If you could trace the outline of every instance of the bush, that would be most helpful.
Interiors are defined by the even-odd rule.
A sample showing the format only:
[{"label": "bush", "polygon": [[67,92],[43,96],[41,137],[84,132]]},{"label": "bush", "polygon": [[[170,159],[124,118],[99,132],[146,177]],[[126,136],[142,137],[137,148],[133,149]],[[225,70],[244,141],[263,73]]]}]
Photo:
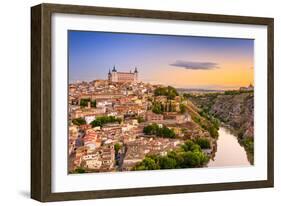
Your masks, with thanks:
[{"label": "bush", "polygon": [[154,123],[149,125],[145,127],[144,126],[143,132],[147,135],[155,135],[160,137],[171,138],[175,138],[176,135],[174,131],[165,126],[161,127],[160,127],[156,124]]},{"label": "bush", "polygon": [[98,117],[93,121],[90,123],[92,126],[93,127],[99,126],[103,126],[104,124],[109,123],[118,122],[119,124],[123,121],[119,118],[117,118],[113,116],[101,116],[103,117]]},{"label": "bush", "polygon": [[157,114],[162,114],[164,112],[164,108],[160,102],[155,102],[154,104],[153,102],[152,111],[153,112]]},{"label": "bush", "polygon": [[150,157],[145,157],[145,159],[139,164],[134,167],[133,170],[155,170],[160,169],[160,166],[156,163],[154,159]]},{"label": "bush", "polygon": [[185,105],[184,104],[180,104],[180,113],[183,114],[187,111],[185,110],[187,110]]},{"label": "bush", "polygon": [[171,169],[176,168],[177,164],[177,161],[174,159],[167,156],[160,158],[159,163],[160,168],[163,169]]},{"label": "bush", "polygon": [[85,173],[86,172],[85,169],[84,169],[80,167],[78,168],[76,168],[74,172],[77,173]]},{"label": "bush", "polygon": [[73,118],[72,123],[79,126],[87,123],[86,122],[83,118],[80,118],[82,117],[74,119]]},{"label": "bush", "polygon": [[199,139],[195,139],[194,142],[199,145],[202,149],[210,149],[211,148],[210,141],[208,139],[204,138],[197,138]]},{"label": "bush", "polygon": [[167,87],[160,87],[156,89],[155,88],[154,95],[157,96],[165,96],[169,99],[173,99],[177,96],[179,95],[177,91],[174,87],[169,86]]},{"label": "bush", "polygon": [[88,106],[88,102],[91,102],[91,107],[94,107],[95,109],[96,105],[96,100],[91,101],[90,98],[85,98],[87,99],[80,99],[80,106],[84,107]]},{"label": "bush", "polygon": [[143,161],[139,163],[134,167],[133,166],[133,170],[145,170],[164,169],[185,168],[201,167],[205,165],[209,160],[209,158],[206,154],[202,152],[200,146],[192,141],[190,140],[189,140],[184,143],[181,148],[174,151],[170,151],[166,156],[155,155],[151,156],[147,156]]},{"label": "bush", "polygon": [[119,154],[118,153],[121,148],[121,145],[118,143],[114,144],[114,146],[115,154]]}]

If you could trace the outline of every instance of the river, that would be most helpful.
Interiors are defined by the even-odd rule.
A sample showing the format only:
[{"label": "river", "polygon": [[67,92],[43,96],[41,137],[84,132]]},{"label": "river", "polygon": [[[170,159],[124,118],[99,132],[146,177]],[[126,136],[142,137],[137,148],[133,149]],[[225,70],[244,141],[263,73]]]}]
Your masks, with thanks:
[{"label": "river", "polygon": [[217,150],[213,159],[210,160],[207,166],[210,167],[234,166],[249,166],[251,165],[247,158],[247,155],[245,150],[239,143],[236,136],[233,135],[228,129],[224,127],[220,127],[219,132],[219,136],[217,142]]}]

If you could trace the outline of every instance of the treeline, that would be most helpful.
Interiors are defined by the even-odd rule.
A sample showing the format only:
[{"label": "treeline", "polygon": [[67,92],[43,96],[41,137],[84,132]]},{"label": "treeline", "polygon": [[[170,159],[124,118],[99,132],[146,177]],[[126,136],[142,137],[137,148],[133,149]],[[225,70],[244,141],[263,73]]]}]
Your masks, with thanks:
[{"label": "treeline", "polygon": [[[152,109],[153,112],[157,114],[163,114],[165,112],[176,112],[176,108],[172,103],[171,101],[167,101],[166,103],[157,102],[153,102]],[[182,114],[186,112],[186,108],[184,104],[180,104],[180,113]]]},{"label": "treeline", "polygon": [[157,96],[165,96],[169,99],[173,99],[177,96],[179,95],[177,91],[174,87],[170,86],[166,87],[160,87],[155,89],[154,91],[154,95]]},{"label": "treeline", "polygon": [[152,124],[151,124],[145,127],[144,128],[143,130],[144,134],[149,135],[155,135],[160,137],[169,138],[175,138],[176,136],[175,132],[171,129],[170,129],[164,125],[161,128],[158,124],[154,123]]},{"label": "treeline", "polygon": [[235,95],[245,93],[253,93],[253,90],[246,91],[238,90],[228,90],[224,92],[224,95]]},{"label": "treeline", "polygon": [[173,106],[171,101],[165,103],[157,102],[153,102],[152,109],[153,112],[157,114],[163,114],[163,112],[175,112],[176,110],[174,106]]},{"label": "treeline", "polygon": [[102,117],[98,117],[90,123],[92,126],[93,127],[99,126],[103,126],[104,124],[117,122],[120,124],[122,121],[122,119],[121,118],[117,118],[113,116],[100,116]]},{"label": "treeline", "polygon": [[183,97],[187,99],[190,98],[195,97],[193,98],[208,97],[218,97],[216,96],[221,95],[224,93],[218,92],[209,92],[211,93],[197,94],[189,93],[185,93],[184,92]]},{"label": "treeline", "polygon": [[136,166],[131,169],[133,170],[151,170],[166,169],[187,168],[191,168],[202,167],[209,161],[209,157],[203,152],[200,146],[196,143],[190,140],[187,140],[181,147],[174,151],[168,152],[169,153],[165,156],[157,155],[152,155],[146,156],[144,160],[136,165]]}]

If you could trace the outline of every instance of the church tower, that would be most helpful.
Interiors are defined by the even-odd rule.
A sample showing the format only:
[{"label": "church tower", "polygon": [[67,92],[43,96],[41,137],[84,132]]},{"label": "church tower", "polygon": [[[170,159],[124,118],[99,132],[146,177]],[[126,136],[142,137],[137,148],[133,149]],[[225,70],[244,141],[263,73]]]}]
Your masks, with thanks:
[{"label": "church tower", "polygon": [[109,68],[108,77],[108,81],[112,81],[112,74]]},{"label": "church tower", "polygon": [[138,72],[137,67],[135,67],[134,74],[134,82],[138,82]]},{"label": "church tower", "polygon": [[117,71],[115,67],[115,66],[114,64],[111,77],[111,81],[114,82],[118,82],[118,76]]}]

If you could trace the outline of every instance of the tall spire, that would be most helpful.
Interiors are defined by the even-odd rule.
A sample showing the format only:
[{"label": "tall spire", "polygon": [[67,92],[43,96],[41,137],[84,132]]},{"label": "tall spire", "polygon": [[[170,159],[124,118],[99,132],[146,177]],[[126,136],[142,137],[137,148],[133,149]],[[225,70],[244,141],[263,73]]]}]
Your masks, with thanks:
[{"label": "tall spire", "polygon": [[110,68],[108,74],[111,75],[111,71]]},{"label": "tall spire", "polygon": [[137,73],[138,73],[137,67],[136,66],[134,72]]},{"label": "tall spire", "polygon": [[112,72],[117,72],[116,67],[115,69],[115,65],[114,64]]}]

